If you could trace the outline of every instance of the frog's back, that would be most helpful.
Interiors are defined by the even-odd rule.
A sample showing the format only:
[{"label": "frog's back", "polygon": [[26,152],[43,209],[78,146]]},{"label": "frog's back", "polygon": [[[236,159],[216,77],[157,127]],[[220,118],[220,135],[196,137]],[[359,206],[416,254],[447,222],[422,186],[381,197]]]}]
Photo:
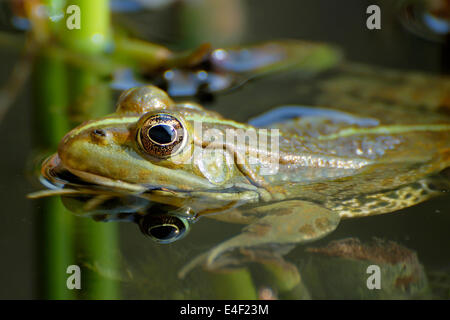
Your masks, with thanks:
[{"label": "frog's back", "polygon": [[[283,185],[291,198],[302,198],[324,203],[333,208],[339,208],[343,216],[379,213],[396,210],[423,201],[436,193],[427,186],[435,175],[450,166],[450,121],[448,117],[430,112],[419,118],[412,118],[404,114],[401,121],[393,122],[387,109],[384,119],[361,116],[334,110],[312,108],[310,112],[305,111],[305,107],[301,107],[300,116],[271,124],[270,128],[280,129],[279,151],[281,156],[277,173],[264,178],[274,185]],[[289,113],[295,113],[294,107],[290,107]]]}]

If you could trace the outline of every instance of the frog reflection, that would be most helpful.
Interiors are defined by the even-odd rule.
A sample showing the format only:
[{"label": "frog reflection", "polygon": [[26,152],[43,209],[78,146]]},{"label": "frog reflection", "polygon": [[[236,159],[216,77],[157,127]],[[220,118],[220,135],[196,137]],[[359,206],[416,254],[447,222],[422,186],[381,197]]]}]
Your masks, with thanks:
[{"label": "frog reflection", "polygon": [[263,42],[245,46],[238,46],[212,49],[210,45],[204,44],[186,56],[154,70],[142,71],[144,81],[138,81],[130,70],[116,72],[113,86],[118,89],[127,89],[141,85],[145,82],[149,82],[163,89],[172,97],[196,97],[201,103],[214,99],[213,95],[235,89],[249,81],[267,74],[290,70],[295,70],[300,74],[308,76],[335,66],[341,59],[342,55],[341,50],[333,46],[322,43],[315,43],[297,40]]},{"label": "frog reflection", "polygon": [[110,193],[100,194],[81,194],[61,197],[63,203],[65,207],[74,213],[79,216],[92,218],[93,220],[101,222],[131,222],[137,224],[142,233],[158,243],[167,244],[181,239],[188,234],[190,226],[196,219],[194,216],[187,214],[182,214],[178,208],[153,202],[141,197],[130,195],[113,195]]}]

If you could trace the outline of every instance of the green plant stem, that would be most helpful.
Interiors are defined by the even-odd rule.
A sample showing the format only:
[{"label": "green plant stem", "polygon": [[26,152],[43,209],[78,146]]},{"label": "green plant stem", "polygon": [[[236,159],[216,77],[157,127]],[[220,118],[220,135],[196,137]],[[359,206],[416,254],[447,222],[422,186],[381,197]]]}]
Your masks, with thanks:
[{"label": "green plant stem", "polygon": [[[66,270],[68,266],[75,263],[73,245],[73,218],[63,206],[59,198],[41,199],[38,208],[38,246],[37,250],[39,263],[38,268],[39,272],[38,285],[39,290],[38,294],[40,298],[49,299],[67,299],[74,298],[74,292],[67,289],[66,282],[67,277]],[[56,148],[59,141],[69,127],[65,110],[67,103],[65,66],[59,59],[43,54],[37,60],[34,76],[34,96],[35,106],[34,117],[35,121],[34,126],[35,138],[39,148],[46,150]]]},{"label": "green plant stem", "polygon": [[244,299],[249,300],[253,300],[257,299],[257,295],[250,272],[247,268],[241,268],[233,270],[216,272],[209,272],[208,275],[213,287],[216,294],[216,299],[223,299],[227,300],[231,299],[236,300],[240,300]]},{"label": "green plant stem", "polygon": [[[92,56],[94,59],[103,57],[111,41],[109,0],[77,0],[70,3],[80,6],[81,15],[81,30],[65,30],[62,42],[66,48],[73,49],[78,53]],[[73,125],[83,121],[101,116],[111,112],[111,101],[109,88],[103,84],[99,74],[94,71],[71,65],[68,69],[70,82],[69,87],[70,107],[69,111]],[[76,227],[81,234],[76,243],[77,249],[89,263],[100,268],[105,268],[111,270],[115,269],[117,264],[115,253],[119,245],[118,240],[118,225],[113,223],[104,224],[95,222],[89,219],[76,219]],[[117,283],[111,279],[104,277],[98,272],[87,271],[84,281],[86,291],[82,293],[82,298],[93,299],[114,299],[119,297],[119,289]]]},{"label": "green plant stem", "polygon": [[81,16],[80,29],[76,29],[70,30],[66,28],[62,28],[61,33],[61,41],[64,46],[68,48],[73,49],[79,52],[95,54],[104,53],[110,44],[111,40],[110,15],[109,0],[71,0],[69,5],[77,5],[80,9]]},{"label": "green plant stem", "polygon": [[[111,270],[115,269],[117,265],[115,253],[118,247],[118,229],[116,224],[104,224],[81,218],[74,218],[62,205],[60,199],[43,200],[39,209],[40,215],[39,242],[39,255],[41,271],[41,297],[48,299],[69,299],[77,297],[92,299],[114,299],[119,297],[119,289],[116,282],[82,266],[87,264],[100,268]],[[68,65],[64,59],[53,50],[43,49],[40,60],[37,64],[34,81],[36,102],[36,136],[41,147],[51,150],[56,150],[58,143],[66,132],[80,122],[109,112],[111,104],[109,89],[103,85],[98,73],[79,66]],[[81,10],[81,30],[69,30],[61,23],[49,24],[49,28],[59,42],[56,46],[61,46],[62,50],[70,50],[75,55],[86,55],[101,60],[110,40],[109,11],[109,4],[107,0],[73,0],[70,4],[78,5]],[[67,289],[66,282],[69,275],[65,273],[68,266],[74,264],[81,266],[82,290],[72,291]],[[47,0],[51,10],[60,10],[63,2],[59,0]]]}]

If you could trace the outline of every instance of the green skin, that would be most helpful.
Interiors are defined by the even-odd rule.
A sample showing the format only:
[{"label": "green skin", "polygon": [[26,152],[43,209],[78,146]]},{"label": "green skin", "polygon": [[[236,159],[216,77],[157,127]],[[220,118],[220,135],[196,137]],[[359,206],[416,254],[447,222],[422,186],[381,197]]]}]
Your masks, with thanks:
[{"label": "green skin", "polygon": [[[421,202],[439,193],[427,186],[431,177],[450,165],[450,120],[444,116],[426,115],[420,119],[406,120],[408,115],[394,122],[386,108],[383,119],[376,119],[366,114],[351,114],[340,111],[301,117],[271,124],[271,128],[280,128],[279,154],[269,148],[269,156],[276,156],[279,164],[278,171],[271,175],[259,175],[261,168],[269,164],[258,149],[252,151],[258,155],[256,162],[243,161],[250,151],[243,151],[228,143],[206,143],[194,130],[194,121],[201,122],[204,131],[213,128],[237,133],[248,132],[261,133],[252,126],[225,119],[218,114],[193,103],[176,104],[162,91],[150,85],[131,89],[123,93],[114,114],[82,124],[68,133],[61,141],[57,153],[43,165],[42,174],[50,183],[64,185],[64,189],[50,191],[39,195],[67,194],[79,192],[83,187],[75,182],[62,181],[48,173],[50,168],[64,168],[82,180],[93,184],[104,191],[136,194],[152,201],[173,205],[190,214],[203,215],[223,221],[248,224],[239,235],[225,241],[194,260],[182,270],[181,275],[200,264],[211,270],[246,261],[271,261],[287,266],[280,255],[293,245],[319,239],[335,229],[341,218],[362,216],[392,212]],[[141,127],[148,116],[162,113],[172,115],[183,124],[185,136],[176,153],[163,159],[147,154],[138,138]],[[215,149],[223,162],[219,164],[207,151]],[[201,153],[202,157],[193,157],[193,149]],[[103,130],[102,136],[94,133],[99,129]]]}]

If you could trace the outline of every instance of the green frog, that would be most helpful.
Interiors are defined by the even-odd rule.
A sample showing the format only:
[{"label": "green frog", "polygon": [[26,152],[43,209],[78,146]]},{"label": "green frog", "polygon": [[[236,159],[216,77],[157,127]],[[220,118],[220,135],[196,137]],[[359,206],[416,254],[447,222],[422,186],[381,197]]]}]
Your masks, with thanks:
[{"label": "green frog", "polygon": [[143,86],[126,90],[119,98],[116,112],[102,118],[86,122],[70,131],[60,142],[57,152],[42,165],[42,180],[51,190],[35,193],[34,197],[53,195],[73,196],[90,194],[83,210],[90,211],[111,199],[134,199],[122,201],[124,211],[152,218],[140,224],[154,240],[167,243],[183,237],[190,222],[202,217],[246,225],[239,234],[219,244],[195,259],[180,272],[182,276],[193,267],[201,264],[210,271],[249,261],[282,261],[282,255],[295,245],[319,239],[336,229],[341,219],[393,212],[419,203],[442,192],[443,173],[450,163],[450,118],[424,110],[422,117],[408,117],[407,111],[399,118],[399,110],[392,118],[389,107],[375,116],[361,109],[358,113],[338,108],[295,106],[283,106],[252,119],[246,124],[228,119],[195,103],[176,103],[163,91],[153,86]]}]

